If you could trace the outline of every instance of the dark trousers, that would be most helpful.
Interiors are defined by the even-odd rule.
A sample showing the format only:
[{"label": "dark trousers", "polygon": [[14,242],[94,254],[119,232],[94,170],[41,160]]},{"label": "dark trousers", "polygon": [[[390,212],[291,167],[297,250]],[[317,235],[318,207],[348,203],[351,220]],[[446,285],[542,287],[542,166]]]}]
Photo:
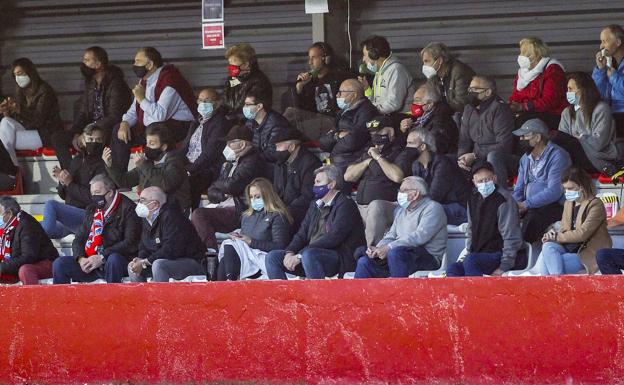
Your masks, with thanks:
[{"label": "dark trousers", "polygon": [[527,120],[538,118],[545,122],[550,130],[558,130],[559,124],[561,117],[560,115],[553,115],[548,113],[540,112],[523,112],[516,115],[515,124],[516,129],[520,128]]},{"label": "dark trousers", "polygon": [[240,215],[237,215],[235,206],[225,208],[200,208],[193,211],[191,220],[200,237],[207,248],[217,249],[217,242],[215,232],[228,233],[235,230],[240,227],[241,221]]},{"label": "dark trousers", "polygon": [[599,171],[593,165],[587,156],[579,140],[575,137],[561,131],[557,131],[552,133],[550,138],[552,142],[558,145],[567,151],[570,155],[574,166],[581,168],[590,173],[594,173]]},{"label": "dark trousers", "polygon": [[439,268],[440,264],[437,259],[427,252],[423,246],[416,247],[400,247],[392,248],[388,253],[386,259],[386,263],[381,263],[366,256],[364,247],[360,247],[356,252],[359,252],[361,256],[358,260],[354,278],[382,278],[389,277],[398,278],[407,277],[417,271],[426,270],[435,270]]},{"label": "dark trousers", "polygon": [[624,138],[624,112],[618,112],[612,114],[615,121],[616,127],[616,137],[619,138]]},{"label": "dark trousers", "polygon": [[610,274],[622,274],[622,269],[624,269],[624,249],[599,249],[596,255],[597,262],[600,272],[605,275]]},{"label": "dark trousers", "polygon": [[473,276],[482,276],[485,274],[490,274],[496,270],[500,265],[502,254],[501,250],[500,252],[488,253],[471,253],[466,255],[463,262],[458,262],[451,264],[447,270],[447,276],[450,277]]},{"label": "dark trousers", "polygon": [[215,178],[215,176],[212,170],[203,170],[196,173],[192,173],[189,177],[189,181],[191,193],[191,209],[193,210],[200,206],[199,205],[201,200],[201,195],[206,192],[209,186],[211,185]]},{"label": "dark trousers", "polygon": [[563,206],[557,202],[555,202],[546,206],[534,209],[529,209],[522,218],[522,231],[523,239],[529,243],[533,243],[540,240],[548,227],[553,223],[561,220],[563,212]]},{"label": "dark trousers", "polygon": [[97,279],[105,278],[108,283],[121,283],[123,277],[127,275],[127,268],[129,261],[123,256],[114,252],[108,256],[103,266],[89,273],[84,272],[73,256],[59,256],[53,263],[53,284],[69,284],[73,280],[79,282],[91,282]]},{"label": "dark trousers", "polygon": [[51,135],[50,139],[50,143],[55,152],[57,157],[60,164],[61,169],[68,170],[70,166],[72,158],[71,152],[72,144],[74,133],[66,130],[62,130],[56,132]]}]

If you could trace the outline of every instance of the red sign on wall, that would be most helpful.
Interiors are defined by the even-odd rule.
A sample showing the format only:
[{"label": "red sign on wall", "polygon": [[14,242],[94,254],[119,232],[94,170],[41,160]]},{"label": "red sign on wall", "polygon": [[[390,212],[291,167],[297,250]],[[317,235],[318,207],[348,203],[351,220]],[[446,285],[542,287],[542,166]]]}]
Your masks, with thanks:
[{"label": "red sign on wall", "polygon": [[224,23],[203,23],[202,26],[202,31],[203,49],[213,49],[224,48]]}]

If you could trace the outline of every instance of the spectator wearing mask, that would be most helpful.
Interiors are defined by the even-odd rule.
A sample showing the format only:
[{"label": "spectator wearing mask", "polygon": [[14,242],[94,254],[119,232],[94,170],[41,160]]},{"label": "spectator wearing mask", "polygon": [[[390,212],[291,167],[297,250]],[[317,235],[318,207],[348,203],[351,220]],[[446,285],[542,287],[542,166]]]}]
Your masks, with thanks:
[{"label": "spectator wearing mask", "polygon": [[83,222],[86,208],[92,203],[90,189],[90,182],[95,176],[106,172],[105,164],[102,159],[105,133],[103,129],[94,122],[85,127],[80,139],[84,143],[80,146],[82,150],[71,160],[69,169],[61,169],[55,165],[52,171],[53,177],[58,180],[57,191],[59,196],[65,203],[52,200],[47,201],[44,206],[42,226],[50,238],[59,239],[76,232]]},{"label": "spectator wearing mask", "polygon": [[442,100],[446,102],[456,113],[461,113],[469,102],[468,97],[468,88],[475,73],[470,67],[453,56],[448,48],[445,44],[438,42],[432,42],[423,48],[420,54],[423,63],[422,70],[423,75],[428,79],[428,82],[438,89]]},{"label": "spectator wearing mask", "polygon": [[470,182],[457,164],[448,157],[440,154],[436,150],[436,140],[433,133],[423,128],[413,129],[408,135],[405,156],[411,164],[411,174],[420,177],[426,182],[428,189],[428,197],[441,204],[446,216],[448,224],[457,226],[467,222],[467,205],[472,187]]},{"label": "spectator wearing mask", "polygon": [[244,123],[243,109],[247,95],[253,89],[261,90],[265,93],[268,100],[272,100],[272,86],[268,78],[259,68],[255,51],[253,47],[246,43],[241,43],[230,46],[226,51],[225,58],[228,62],[227,70],[228,76],[224,89],[224,106],[229,112],[228,118],[240,124]]},{"label": "spectator wearing mask", "polygon": [[584,170],[576,168],[572,168],[565,171],[561,179],[565,193],[566,200],[564,208],[559,231],[551,230],[544,234],[542,240],[544,244],[535,266],[531,271],[541,275],[551,275],[574,274],[585,272],[589,274],[595,274],[598,270],[596,254],[599,250],[612,247],[612,241],[607,229],[606,213],[602,201],[595,196],[592,180]]},{"label": "spectator wearing mask", "polygon": [[199,117],[192,123],[189,131],[178,152],[184,155],[188,161],[186,168],[189,175],[191,194],[191,206],[193,210],[198,207],[201,199],[201,195],[219,175],[219,166],[223,161],[222,153],[225,147],[225,137],[232,127],[232,122],[226,119],[226,109],[222,107],[220,95],[214,89],[204,88],[198,94],[197,100]]},{"label": "spectator wearing mask", "polygon": [[364,89],[361,83],[354,79],[347,79],[341,85],[338,94],[337,102],[342,111],[337,122],[336,128],[323,136],[320,141],[320,146],[323,151],[330,152],[330,156],[331,162],[344,172],[350,164],[356,161],[366,150],[370,140],[370,135],[366,127],[367,122],[373,119],[378,113],[375,107],[368,98],[364,97]]},{"label": "spectator wearing mask", "polygon": [[571,166],[571,160],[567,152],[557,145],[549,141],[549,130],[546,124],[539,119],[529,119],[513,134],[521,138],[520,144],[525,153],[520,160],[518,178],[513,191],[513,196],[518,204],[520,217],[522,218],[522,235],[524,240],[530,243],[538,242],[546,230],[551,224],[559,220],[563,211],[563,206],[559,203],[563,195],[561,180],[562,173]]},{"label": "spectator wearing mask", "polygon": [[396,196],[404,175],[409,175],[410,165],[404,156],[402,162],[397,162],[405,146],[395,137],[395,131],[387,117],[379,116],[368,123],[373,145],[363,154],[357,162],[350,165],[345,172],[344,178],[346,182],[358,183],[356,202],[365,227],[366,245],[374,245],[378,243],[392,223],[396,206]]},{"label": "spectator wearing mask", "polygon": [[616,124],[617,137],[624,137],[624,30],[621,26],[612,24],[605,27],[600,34],[600,51],[595,54],[596,65],[592,73],[592,77],[597,87],[602,98],[611,107]]},{"label": "spectator wearing mask", "polygon": [[284,115],[291,124],[301,131],[306,139],[316,141],[324,134],[334,128],[337,115],[341,112],[336,103],[336,97],[340,84],[346,78],[345,74],[340,72],[333,63],[333,50],[330,45],[324,42],[315,42],[308,50],[308,59],[309,71],[298,74],[292,95],[294,107],[287,108]]},{"label": "spectator wearing mask", "polygon": [[276,149],[277,162],[275,163],[273,175],[273,184],[281,200],[285,203],[292,218],[292,231],[296,232],[307,211],[313,199],[314,171],[321,166],[320,160],[303,145],[301,134],[298,130],[290,129],[280,133],[272,139]]},{"label": "spectator wearing mask", "polygon": [[362,43],[363,62],[366,64],[368,71],[375,74],[372,85],[369,85],[366,77],[360,76],[359,80],[362,84],[364,89],[370,90],[370,95],[369,99],[381,114],[388,114],[406,112],[410,111],[411,103],[411,97],[414,93],[415,89],[415,83],[408,69],[393,55],[388,41],[384,37],[373,35],[367,38]]},{"label": "spectator wearing mask", "polygon": [[230,238],[222,243],[218,253],[220,259],[216,279],[220,281],[250,278],[256,278],[266,273],[265,260],[266,254],[272,250],[280,250],[285,248],[290,240],[290,226],[292,219],[286,207],[277,194],[270,181],[264,178],[256,178],[245,188],[245,194],[250,206],[242,215],[240,231],[231,233]]},{"label": "spectator wearing mask", "polygon": [[145,129],[155,123],[164,123],[171,132],[174,142],[180,141],[186,137],[190,123],[196,118],[197,112],[196,99],[191,86],[174,65],[169,64],[165,65],[162,57],[159,51],[152,47],[139,48],[135,56],[133,70],[140,82],[132,89],[134,100],[122,118],[121,122],[113,131],[111,142],[111,149],[113,153],[113,166],[122,172],[127,170],[132,146],[144,145],[146,141]]},{"label": "spectator wearing mask", "polygon": [[458,152],[458,166],[468,172],[477,160],[488,161],[494,168],[500,186],[505,189],[509,175],[517,174],[519,157],[513,154],[515,140],[512,133],[514,129],[514,117],[509,107],[497,94],[496,84],[493,78],[482,76],[475,76],[470,84],[469,91],[470,104],[466,105],[462,116]]},{"label": "spectator wearing mask", "polygon": [[611,167],[613,163],[617,160],[618,154],[615,144],[615,123],[610,108],[607,103],[601,101],[600,95],[596,86],[589,75],[581,72],[573,72],[568,75],[568,91],[567,96],[570,104],[563,112],[558,130],[551,140],[566,150],[569,154],[573,154],[573,164],[590,173],[600,172]]},{"label": "spectator wearing mask", "polygon": [[76,106],[74,122],[70,131],[61,130],[52,135],[51,141],[62,169],[69,169],[72,158],[70,152],[72,147],[76,150],[82,150],[84,141],[82,137],[84,127],[95,122],[104,132],[104,143],[108,143],[115,125],[119,124],[125,111],[129,108],[132,98],[131,92],[125,81],[123,71],[118,67],[109,63],[108,54],[102,47],[92,46],[85,50],[80,67],[85,83],[85,88]]},{"label": "spectator wearing mask", "polygon": [[132,200],[118,191],[113,181],[105,174],[98,174],[90,182],[90,189],[93,203],[87,208],[83,221],[75,236],[72,246],[73,256],[63,256],[56,259],[54,263],[54,284],[68,284],[72,281],[83,282],[89,282],[99,279],[105,279],[107,283],[121,283],[123,277],[127,275],[127,267],[130,260],[137,256],[141,232],[141,222],[135,212],[136,206]]},{"label": "spectator wearing mask", "polygon": [[154,282],[168,282],[170,278],[181,280],[192,275],[204,275],[204,270],[200,262],[205,258],[205,250],[197,233],[186,215],[182,211],[175,201],[168,200],[167,195],[160,187],[153,186],[142,190],[136,209],[136,214],[142,219],[142,232],[140,240],[138,256],[131,261],[127,267],[131,282],[144,282],[151,276]]},{"label": "spectator wearing mask", "polygon": [[565,72],[562,64],[550,56],[549,48],[541,39],[534,37],[522,39],[519,43],[520,51],[518,58],[519,68],[512,93],[509,99],[510,108],[516,115],[516,127],[520,127],[528,119],[538,118],[544,121],[549,128],[554,129],[558,127],[562,111],[567,107],[565,91],[566,87]]},{"label": "spectator wearing mask", "polygon": [[14,97],[9,97],[0,102],[0,112],[4,116],[0,122],[0,140],[9,154],[14,165],[18,164],[16,150],[35,150],[41,147],[50,145],[51,138],[54,133],[63,129],[56,93],[49,84],[41,79],[34,64],[28,58],[19,58],[12,63],[11,72],[17,86]]},{"label": "spectator wearing mask", "polygon": [[217,207],[195,209],[192,214],[192,222],[209,253],[215,254],[217,250],[217,241],[214,232],[228,233],[240,228],[241,214],[248,208],[244,193],[247,185],[256,178],[263,177],[266,167],[262,160],[258,149],[252,145],[252,134],[248,126],[234,126],[225,138],[227,143],[223,152],[225,159],[219,177],[208,189],[208,198],[212,204],[216,203]]},{"label": "spectator wearing mask", "polygon": [[375,246],[361,247],[356,251],[356,255],[360,255],[355,272],[355,278],[405,278],[420,270],[437,270],[440,266],[444,254],[446,250],[447,238],[446,218],[441,205],[428,197],[428,189],[425,181],[419,177],[411,176],[404,179],[397,195],[399,208],[389,231]]},{"label": "spectator wearing mask", "polygon": [[40,279],[47,279],[52,277],[52,263],[58,256],[58,252],[36,219],[24,211],[13,197],[3,196],[0,200],[0,283],[15,283],[19,280],[25,285],[36,285]]},{"label": "spectator wearing mask", "polygon": [[355,203],[348,196],[341,192],[343,180],[341,171],[334,165],[320,167],[315,172],[315,185],[313,189],[316,201],[311,203],[307,213],[298,231],[285,250],[272,250],[266,257],[266,266],[269,279],[286,279],[286,272],[311,279],[322,279],[355,270],[356,261],[353,256],[356,248],[365,243],[363,224]]},{"label": "spectator wearing mask", "polygon": [[403,119],[400,124],[400,129],[404,133],[417,128],[422,128],[432,133],[436,139],[435,145],[440,154],[456,154],[459,134],[457,126],[453,118],[453,111],[447,103],[443,101],[438,89],[433,84],[428,82],[418,87],[414,95],[411,110],[411,118]]},{"label": "spectator wearing mask", "polygon": [[488,275],[499,276],[507,271],[521,266],[526,263],[526,259],[519,258],[518,253],[522,247],[521,229],[518,217],[518,208],[516,202],[507,190],[496,185],[497,177],[491,164],[484,161],[479,161],[472,167],[473,182],[475,187],[468,203],[468,223],[466,247],[468,253],[463,260],[452,264],[447,270],[447,276],[451,277],[464,276],[479,276]]},{"label": "spectator wearing mask", "polygon": [[181,155],[175,152],[175,141],[169,128],[163,123],[155,123],[146,128],[146,145],[143,152],[135,164],[135,168],[127,172],[123,172],[119,169],[114,167],[111,149],[105,148],[102,157],[106,165],[106,171],[116,184],[121,188],[132,188],[136,186],[141,190],[151,186],[158,186],[171,197],[170,201],[177,200],[178,205],[184,210],[190,208],[190,188],[186,168],[186,159]]}]

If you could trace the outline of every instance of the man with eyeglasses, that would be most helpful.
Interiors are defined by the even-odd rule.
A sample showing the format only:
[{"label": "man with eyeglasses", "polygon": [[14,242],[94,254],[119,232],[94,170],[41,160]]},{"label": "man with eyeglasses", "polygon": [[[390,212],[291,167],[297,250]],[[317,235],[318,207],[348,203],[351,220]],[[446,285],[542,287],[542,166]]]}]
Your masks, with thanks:
[{"label": "man with eyeglasses", "polygon": [[501,187],[506,188],[508,177],[516,175],[519,157],[513,154],[515,141],[512,133],[514,129],[514,116],[508,104],[498,96],[495,79],[485,76],[478,75],[473,77],[468,92],[470,103],[465,106],[462,117],[458,150],[458,166],[468,172],[477,160],[486,160],[492,164]]},{"label": "man with eyeglasses", "polygon": [[480,159],[473,166],[471,171],[473,182],[475,187],[468,202],[468,221],[466,247],[467,253],[464,259],[450,265],[446,272],[448,277],[489,275],[500,276],[505,272],[514,268],[522,268],[526,263],[526,257],[519,258],[518,253],[522,246],[522,239],[518,213],[518,206],[508,190],[499,187],[493,165]]}]

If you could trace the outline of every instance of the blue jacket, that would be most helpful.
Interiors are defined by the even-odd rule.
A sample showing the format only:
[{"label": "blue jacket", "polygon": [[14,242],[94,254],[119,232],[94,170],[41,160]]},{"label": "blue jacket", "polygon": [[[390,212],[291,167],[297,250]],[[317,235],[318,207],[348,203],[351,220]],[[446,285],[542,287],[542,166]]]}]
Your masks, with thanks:
[{"label": "blue jacket", "polygon": [[604,101],[610,105],[612,112],[624,112],[624,59],[619,64],[617,70],[615,70],[609,79],[606,67],[601,70],[596,67],[593,70],[592,77]]},{"label": "blue jacket", "polygon": [[563,192],[561,181],[562,172],[571,166],[571,162],[569,154],[563,149],[550,141],[541,156],[535,170],[531,170],[530,163],[530,155],[524,154],[520,160],[520,163],[517,182],[514,188],[513,195],[514,199],[518,202],[524,202],[527,209],[533,209],[543,207],[558,201],[561,199]]}]

